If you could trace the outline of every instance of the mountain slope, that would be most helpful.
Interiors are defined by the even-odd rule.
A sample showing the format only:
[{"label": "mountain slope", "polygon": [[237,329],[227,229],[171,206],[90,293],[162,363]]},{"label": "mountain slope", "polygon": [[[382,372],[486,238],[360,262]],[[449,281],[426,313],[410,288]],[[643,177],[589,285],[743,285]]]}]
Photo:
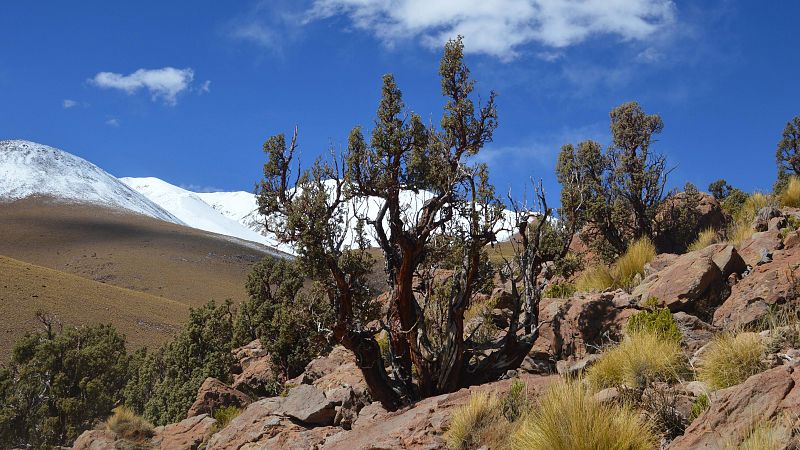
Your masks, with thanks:
[{"label": "mountain slope", "polygon": [[142,178],[124,177],[119,180],[124,183],[179,219],[190,227],[234,237],[275,247],[276,243],[274,239],[259,233],[226,216],[204,201],[198,194],[173,185],[157,178],[149,177]]},{"label": "mountain slope", "polygon": [[22,140],[0,140],[0,201],[12,201],[38,195],[47,196],[61,201],[96,204],[130,211],[174,223],[182,223],[180,220],[103,170],[88,161],[58,149],[44,145]]}]

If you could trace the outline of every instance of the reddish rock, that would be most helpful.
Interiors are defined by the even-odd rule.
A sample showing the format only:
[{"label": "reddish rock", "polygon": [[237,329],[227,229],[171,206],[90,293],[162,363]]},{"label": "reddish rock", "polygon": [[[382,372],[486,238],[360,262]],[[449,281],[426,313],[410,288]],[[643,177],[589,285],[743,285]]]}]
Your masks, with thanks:
[{"label": "reddish rock", "polygon": [[540,328],[539,335],[530,354],[547,353],[557,360],[572,356],[579,358],[588,353],[595,353],[597,348],[612,339],[621,338],[621,331],[628,318],[638,311],[635,307],[636,299],[630,295],[621,291],[596,294],[580,293],[569,299],[542,299],[539,310]]},{"label": "reddish rock", "polygon": [[203,414],[213,414],[214,411],[219,408],[231,406],[242,408],[250,404],[251,400],[247,395],[226,385],[216,378],[209,377],[203,383],[199,389],[196,399],[187,412],[187,417],[191,417]]},{"label": "reddish rock", "polygon": [[645,265],[644,272],[645,277],[662,270],[672,264],[680,256],[676,254],[667,253],[663,253],[657,255],[654,259]]},{"label": "reddish rock", "polygon": [[72,449],[75,450],[116,450],[116,436],[113,432],[106,430],[88,430],[80,435],[73,444]]},{"label": "reddish rock", "polygon": [[758,232],[754,233],[751,237],[743,241],[739,247],[738,252],[747,264],[752,267],[757,266],[762,261],[762,257],[764,252],[771,254],[777,250],[781,249],[783,245],[781,234],[779,230],[769,230],[771,231]]},{"label": "reddish rock", "polygon": [[302,422],[307,424],[324,426],[333,424],[336,413],[335,408],[336,404],[333,400],[326,397],[325,393],[313,386],[309,385],[300,385],[290,390],[287,396],[282,403],[281,412]]},{"label": "reddish rock", "polygon": [[739,254],[735,247],[729,244],[720,243],[711,245],[699,251],[705,255],[711,255],[712,260],[722,273],[723,278],[727,278],[732,274],[741,274],[747,270],[747,264]]},{"label": "reddish rock", "polygon": [[254,443],[271,438],[283,431],[284,426],[292,423],[288,419],[282,418],[279,412],[283,399],[278,397],[256,401],[248,406],[223,429],[212,436],[208,442],[207,449],[238,449],[249,443]]},{"label": "reddish rock", "polygon": [[195,450],[210,436],[214,426],[216,424],[216,420],[206,414],[202,414],[196,416],[190,417],[178,423],[162,426],[155,428],[155,436],[153,440],[154,445],[161,449],[190,450]]},{"label": "reddish rock", "polygon": [[691,423],[683,435],[674,440],[669,446],[669,450],[715,449],[728,440],[741,436],[754,424],[784,415],[794,421],[800,414],[800,374],[797,367],[783,365],[753,376],[741,384],[710,394],[710,407]]},{"label": "reddish rock", "polygon": [[724,279],[719,268],[712,259],[713,253],[706,251],[697,251],[682,255],[666,268],[647,277],[634,289],[632,294],[643,303],[654,297],[658,300],[658,304],[668,308],[673,312],[682,311],[693,313],[704,312],[711,307],[716,306],[721,301],[720,296],[724,286]]},{"label": "reddish rock", "polygon": [[789,249],[777,251],[773,254],[773,262],[755,267],[752,272],[732,287],[730,295],[720,307],[715,311],[712,322],[715,326],[731,329],[736,327],[754,325],[766,315],[772,305],[780,304],[795,295],[795,280],[800,274],[796,269],[800,263],[800,246]]},{"label": "reddish rock", "polygon": [[678,312],[673,314],[682,337],[682,346],[688,355],[692,355],[709,342],[717,331],[715,327],[703,321],[695,316],[682,312]]}]

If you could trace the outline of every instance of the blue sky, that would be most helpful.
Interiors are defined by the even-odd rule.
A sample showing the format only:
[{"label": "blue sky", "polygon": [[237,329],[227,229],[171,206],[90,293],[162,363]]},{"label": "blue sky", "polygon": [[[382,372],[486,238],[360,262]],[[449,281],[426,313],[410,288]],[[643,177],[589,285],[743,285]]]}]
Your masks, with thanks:
[{"label": "blue sky", "polygon": [[451,35],[464,34],[468,61],[480,93],[497,90],[500,126],[483,156],[500,191],[524,189],[530,177],[543,179],[552,197],[558,196],[552,168],[560,145],[589,138],[608,144],[608,110],[623,101],[638,100],[648,112],[661,113],[666,126],[655,147],[676,167],[670,178],[671,186],[691,181],[704,189],[710,181],[722,177],[747,190],[770,188],[775,178],[774,149],[787,120],[800,113],[798,38],[796,26],[800,2],[783,0],[765,2],[633,0],[338,0],[222,2],[209,0],[186,2],[137,1],[133,2],[4,2],[0,15],[0,139],[23,138],[58,147],[88,159],[117,176],[153,176],[196,190],[251,190],[264,161],[260,146],[269,135],[299,127],[302,158],[306,161],[344,143],[353,125],[370,126],[378,102],[381,74],[394,72],[409,108],[438,123],[441,107],[437,71],[442,42]]}]

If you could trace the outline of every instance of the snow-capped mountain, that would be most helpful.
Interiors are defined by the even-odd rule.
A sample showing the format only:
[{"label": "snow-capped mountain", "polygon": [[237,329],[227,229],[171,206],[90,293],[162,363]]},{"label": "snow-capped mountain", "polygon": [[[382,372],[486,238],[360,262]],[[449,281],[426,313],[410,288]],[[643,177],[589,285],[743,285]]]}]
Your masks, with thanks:
[{"label": "snow-capped mountain", "polygon": [[189,191],[154,177],[137,178],[133,177],[122,177],[121,181],[150,200],[169,212],[190,227],[260,243],[273,247],[278,247],[277,242],[272,238],[251,229],[231,218],[232,212],[228,210],[228,216],[213,207],[202,198],[201,194]]},{"label": "snow-capped mountain", "polygon": [[46,196],[68,202],[96,204],[128,211],[179,224],[183,222],[119,180],[90,162],[64,151],[48,146],[24,140],[2,140],[0,144],[0,201],[13,201],[36,195]]}]

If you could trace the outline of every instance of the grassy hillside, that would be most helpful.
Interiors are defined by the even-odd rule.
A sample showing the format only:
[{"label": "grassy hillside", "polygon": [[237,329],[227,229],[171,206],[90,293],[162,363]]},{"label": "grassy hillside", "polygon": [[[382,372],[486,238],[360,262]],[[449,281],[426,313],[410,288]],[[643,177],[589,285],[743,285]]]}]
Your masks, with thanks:
[{"label": "grassy hillside", "polygon": [[41,326],[35,318],[35,312],[40,309],[55,314],[64,324],[75,325],[91,323],[111,323],[122,333],[126,335],[132,348],[157,345],[166,341],[188,315],[188,305],[172,300],[95,281],[6,257],[0,255],[0,356],[0,361],[8,360],[11,348],[18,337]]},{"label": "grassy hillside", "polygon": [[187,305],[198,306],[210,300],[223,300],[228,298],[239,301],[246,297],[244,285],[251,266],[266,254],[267,249],[258,245],[133,214],[126,214],[96,206],[59,204],[40,198],[0,204],[0,254],[95,281],[171,299]]}]

